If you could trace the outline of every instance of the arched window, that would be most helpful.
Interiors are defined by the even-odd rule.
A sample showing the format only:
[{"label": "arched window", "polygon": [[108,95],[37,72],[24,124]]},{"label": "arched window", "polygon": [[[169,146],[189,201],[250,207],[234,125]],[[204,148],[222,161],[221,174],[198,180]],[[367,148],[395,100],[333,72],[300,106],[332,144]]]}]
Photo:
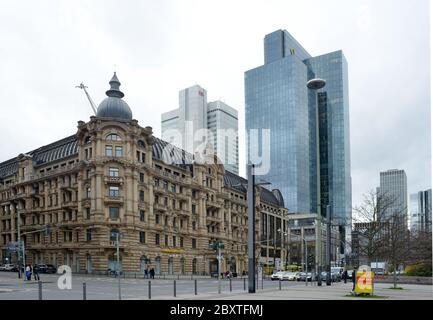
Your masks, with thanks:
[{"label": "arched window", "polygon": [[180,272],[182,275],[185,274],[185,259],[182,257],[180,260]]},{"label": "arched window", "polygon": [[92,259],[91,255],[88,254],[86,257],[86,272],[88,273],[92,273],[93,269],[93,266]]},{"label": "arched window", "polygon": [[174,273],[173,270],[174,269],[173,266],[174,262],[173,264],[173,259],[171,256],[168,260],[168,274],[170,274],[170,275]]},{"label": "arched window", "polygon": [[107,269],[111,271],[112,272],[122,271],[122,255],[120,255],[119,260],[119,264],[116,256],[113,254],[109,256],[108,255],[108,260]]},{"label": "arched window", "polygon": [[150,259],[148,259],[144,254],[140,259],[140,269],[141,273],[145,273],[144,272],[148,267],[150,263]]},{"label": "arched window", "polygon": [[121,141],[121,139],[119,135],[115,134],[110,134],[106,136],[106,140],[109,141]]},{"label": "arched window", "polygon": [[138,140],[137,144],[139,148],[145,149],[145,145],[144,141],[140,140]]},{"label": "arched window", "polygon": [[161,273],[161,259],[158,255],[158,257],[156,257],[155,262],[155,273],[156,275],[160,275]]}]

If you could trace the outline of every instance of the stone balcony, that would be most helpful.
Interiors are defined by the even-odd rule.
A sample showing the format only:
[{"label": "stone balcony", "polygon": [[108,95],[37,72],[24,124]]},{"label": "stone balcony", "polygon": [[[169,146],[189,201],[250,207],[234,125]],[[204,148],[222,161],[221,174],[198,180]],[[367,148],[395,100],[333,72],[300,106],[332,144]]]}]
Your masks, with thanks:
[{"label": "stone balcony", "polygon": [[108,195],[104,197],[104,202],[110,204],[123,204],[124,200],[124,197],[120,196],[113,196]]},{"label": "stone balcony", "polygon": [[104,183],[107,184],[118,184],[123,185],[124,181],[124,178],[122,177],[109,176],[105,176],[104,179]]}]

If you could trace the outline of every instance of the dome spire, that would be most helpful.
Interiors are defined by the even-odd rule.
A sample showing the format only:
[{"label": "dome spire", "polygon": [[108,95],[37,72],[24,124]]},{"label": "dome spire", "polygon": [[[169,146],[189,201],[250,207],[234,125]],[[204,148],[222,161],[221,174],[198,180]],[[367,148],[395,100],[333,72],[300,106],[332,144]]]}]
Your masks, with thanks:
[{"label": "dome spire", "polygon": [[107,91],[106,94],[109,97],[123,98],[124,96],[123,92],[121,92],[119,88],[121,84],[117,77],[116,72],[114,72],[114,74],[112,78],[109,83],[110,85],[110,90]]},{"label": "dome spire", "polygon": [[122,99],[124,96],[123,92],[120,91],[119,88],[121,84],[117,77],[116,72],[115,72],[109,83],[111,88],[105,93],[108,97],[103,100],[98,107],[96,117],[101,118],[110,118],[122,120],[132,120],[133,115],[131,110],[127,103]]}]

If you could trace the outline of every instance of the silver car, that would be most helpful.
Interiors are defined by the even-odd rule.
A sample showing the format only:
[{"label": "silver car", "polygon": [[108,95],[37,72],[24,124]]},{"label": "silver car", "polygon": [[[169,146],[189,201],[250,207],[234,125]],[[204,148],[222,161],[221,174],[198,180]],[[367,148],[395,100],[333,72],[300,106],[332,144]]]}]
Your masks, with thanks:
[{"label": "silver car", "polygon": [[297,281],[297,279],[299,276],[299,272],[285,272],[283,275],[282,280],[293,281]]},{"label": "silver car", "polygon": [[284,272],[280,272],[282,271],[274,273],[273,273],[271,277],[271,279],[272,281],[277,280],[283,280],[283,276]]}]

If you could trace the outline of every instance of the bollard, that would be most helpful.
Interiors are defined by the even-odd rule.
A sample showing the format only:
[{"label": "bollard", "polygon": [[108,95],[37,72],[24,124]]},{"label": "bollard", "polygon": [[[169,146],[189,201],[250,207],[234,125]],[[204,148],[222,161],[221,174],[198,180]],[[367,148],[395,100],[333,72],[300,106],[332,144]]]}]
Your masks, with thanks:
[{"label": "bollard", "polygon": [[176,280],[174,280],[174,297],[176,297]]},{"label": "bollard", "polygon": [[86,284],[87,283],[83,282],[83,300],[87,300],[86,289]]},{"label": "bollard", "polygon": [[246,291],[246,278],[243,279],[244,291]]},{"label": "bollard", "polygon": [[42,300],[42,282],[40,281],[38,281],[38,286],[39,300]]},{"label": "bollard", "polygon": [[148,298],[151,299],[151,281],[149,281],[148,284]]},{"label": "bollard", "polygon": [[261,283],[261,288],[263,291],[263,278],[262,276]]},{"label": "bollard", "polygon": [[282,290],[281,285],[281,280],[279,280],[279,290]]},{"label": "bollard", "polygon": [[195,295],[197,295],[197,279],[195,279],[194,282],[194,287]]},{"label": "bollard", "polygon": [[232,292],[232,280],[230,277],[229,281],[230,287],[230,292]]}]

